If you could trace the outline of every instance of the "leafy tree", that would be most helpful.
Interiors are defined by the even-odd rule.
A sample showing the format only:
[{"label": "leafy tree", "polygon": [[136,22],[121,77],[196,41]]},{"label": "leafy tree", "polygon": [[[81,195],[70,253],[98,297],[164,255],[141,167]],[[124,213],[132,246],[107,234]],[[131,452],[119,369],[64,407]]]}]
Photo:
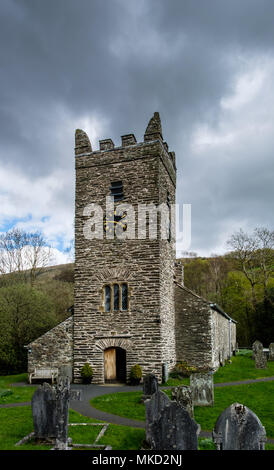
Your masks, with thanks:
[{"label": "leafy tree", "polygon": [[60,322],[64,320],[68,317],[68,313],[67,309],[73,305],[74,301],[74,284],[70,282],[60,281],[53,279],[45,280],[45,282],[41,279],[35,283],[35,287],[48,298],[51,302],[54,313],[57,321]]},{"label": "leafy tree", "polygon": [[210,267],[209,261],[207,259],[195,258],[185,263],[185,260],[182,260],[184,264],[184,282],[186,286],[195,292],[199,295],[204,296],[208,293],[208,283]]},{"label": "leafy tree", "polygon": [[11,372],[15,372],[25,370],[26,366],[26,351],[24,346],[53,327],[56,323],[53,306],[48,297],[44,294],[28,284],[20,283],[0,288],[0,367],[2,371]]}]

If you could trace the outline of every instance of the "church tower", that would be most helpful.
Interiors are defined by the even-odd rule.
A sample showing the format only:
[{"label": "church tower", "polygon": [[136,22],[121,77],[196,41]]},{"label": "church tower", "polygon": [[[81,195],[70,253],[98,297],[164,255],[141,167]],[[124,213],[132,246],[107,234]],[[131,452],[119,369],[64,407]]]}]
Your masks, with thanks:
[{"label": "church tower", "polygon": [[176,177],[175,154],[168,151],[168,145],[163,140],[159,113],[154,113],[147,126],[143,142],[137,142],[133,133],[121,136],[121,146],[115,147],[111,138],[99,141],[99,150],[93,151],[88,137],[84,131],[77,129],[75,137],[76,187],[75,222],[75,285],[73,349],[74,382],[80,382],[80,369],[87,361],[92,367],[94,372],[93,383],[129,380],[130,368],[139,363],[144,373],[154,373],[161,382],[164,368],[172,369],[176,361],[175,338],[174,276],[175,250],[175,235],[168,224],[161,230],[162,210],[170,215],[175,201]]}]

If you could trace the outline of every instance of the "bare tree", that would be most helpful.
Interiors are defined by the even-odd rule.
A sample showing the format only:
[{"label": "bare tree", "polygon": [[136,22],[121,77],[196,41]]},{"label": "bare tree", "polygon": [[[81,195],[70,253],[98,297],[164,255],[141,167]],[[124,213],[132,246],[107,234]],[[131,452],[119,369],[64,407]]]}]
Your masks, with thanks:
[{"label": "bare tree", "polygon": [[209,282],[211,286],[211,290],[215,297],[216,301],[222,303],[222,294],[223,288],[226,282],[229,269],[229,264],[227,259],[222,256],[215,254],[211,254],[210,258],[208,259],[209,263]]},{"label": "bare tree", "polygon": [[255,237],[249,235],[241,229],[239,231],[234,233],[227,242],[227,244],[232,250],[231,256],[238,263],[238,268],[242,271],[249,282],[251,286],[252,298],[252,302],[254,310],[256,309],[257,300],[256,297],[255,287],[260,281],[259,277],[258,266],[256,257],[257,245]]},{"label": "bare tree", "polygon": [[252,236],[246,233],[241,228],[239,232],[234,233],[228,241],[228,246],[233,249],[231,255],[237,262],[240,269],[244,274],[250,283],[252,292],[252,301],[254,309],[256,308],[257,300],[255,290],[255,285],[263,283],[265,300],[267,296],[267,287],[270,276],[273,274],[274,256],[274,232],[264,227],[254,229]]},{"label": "bare tree", "polygon": [[0,235],[0,273],[4,274],[13,273],[19,273],[25,277],[29,277],[32,285],[39,272],[48,265],[51,259],[51,248],[47,245],[43,236],[40,232],[26,232],[18,228],[14,228],[7,232]]},{"label": "bare tree", "polygon": [[256,228],[254,231],[254,236],[256,241],[257,249],[257,258],[263,280],[264,291],[264,295],[265,301],[268,297],[267,289],[269,278],[273,274],[274,270],[274,231],[271,231],[264,227],[260,228]]}]

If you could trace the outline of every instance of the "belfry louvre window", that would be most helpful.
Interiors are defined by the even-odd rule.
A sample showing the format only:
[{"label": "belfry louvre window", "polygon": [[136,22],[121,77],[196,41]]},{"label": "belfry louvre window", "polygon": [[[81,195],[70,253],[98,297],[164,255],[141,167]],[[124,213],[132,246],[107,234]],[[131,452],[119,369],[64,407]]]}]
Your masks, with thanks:
[{"label": "belfry louvre window", "polygon": [[104,309],[106,313],[111,311],[115,312],[120,311],[127,311],[129,306],[128,297],[128,287],[127,283],[113,283],[115,284],[104,285]]},{"label": "belfry louvre window", "polygon": [[114,201],[118,201],[123,199],[124,196],[123,191],[123,185],[122,181],[118,181],[114,182],[111,182],[110,193],[111,191],[111,196],[115,197],[114,198]]}]

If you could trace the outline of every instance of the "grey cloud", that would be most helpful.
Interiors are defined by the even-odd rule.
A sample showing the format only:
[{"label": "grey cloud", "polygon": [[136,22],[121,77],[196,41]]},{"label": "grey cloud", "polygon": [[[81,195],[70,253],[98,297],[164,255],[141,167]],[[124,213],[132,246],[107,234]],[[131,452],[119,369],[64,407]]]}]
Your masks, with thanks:
[{"label": "grey cloud", "polygon": [[[252,199],[257,208],[255,215],[248,215],[250,221],[264,221],[270,205],[270,185],[267,178],[270,173],[270,162],[267,158],[266,173],[262,170],[255,191],[248,182],[258,170],[255,165],[249,166],[247,180],[244,164],[238,167],[235,178],[233,161],[224,168],[217,164],[209,171],[208,162],[193,158],[190,143],[193,130],[202,122],[217,128],[223,112],[219,100],[233,89],[234,80],[242,66],[238,56],[273,56],[274,36],[273,22],[274,4],[271,0],[229,0],[174,0],[170,2],[163,0],[135,1],[112,0],[1,0],[0,40],[2,45],[0,55],[1,76],[0,81],[0,148],[2,165],[12,165],[36,177],[69,167],[73,180],[73,127],[62,135],[64,124],[56,111],[60,107],[76,120],[84,115],[96,115],[108,119],[102,138],[111,137],[118,145],[122,134],[134,132],[138,140],[142,139],[148,121],[154,111],[160,111],[164,137],[177,155],[178,179],[185,182],[178,189],[178,201],[193,203],[193,238],[196,246],[214,246],[222,236],[225,220],[238,220]],[[56,198],[65,199],[65,188],[62,194],[55,194]],[[93,148],[98,148],[98,142],[92,142]],[[268,202],[264,206],[264,194]],[[213,192],[219,195],[214,199]]]}]

